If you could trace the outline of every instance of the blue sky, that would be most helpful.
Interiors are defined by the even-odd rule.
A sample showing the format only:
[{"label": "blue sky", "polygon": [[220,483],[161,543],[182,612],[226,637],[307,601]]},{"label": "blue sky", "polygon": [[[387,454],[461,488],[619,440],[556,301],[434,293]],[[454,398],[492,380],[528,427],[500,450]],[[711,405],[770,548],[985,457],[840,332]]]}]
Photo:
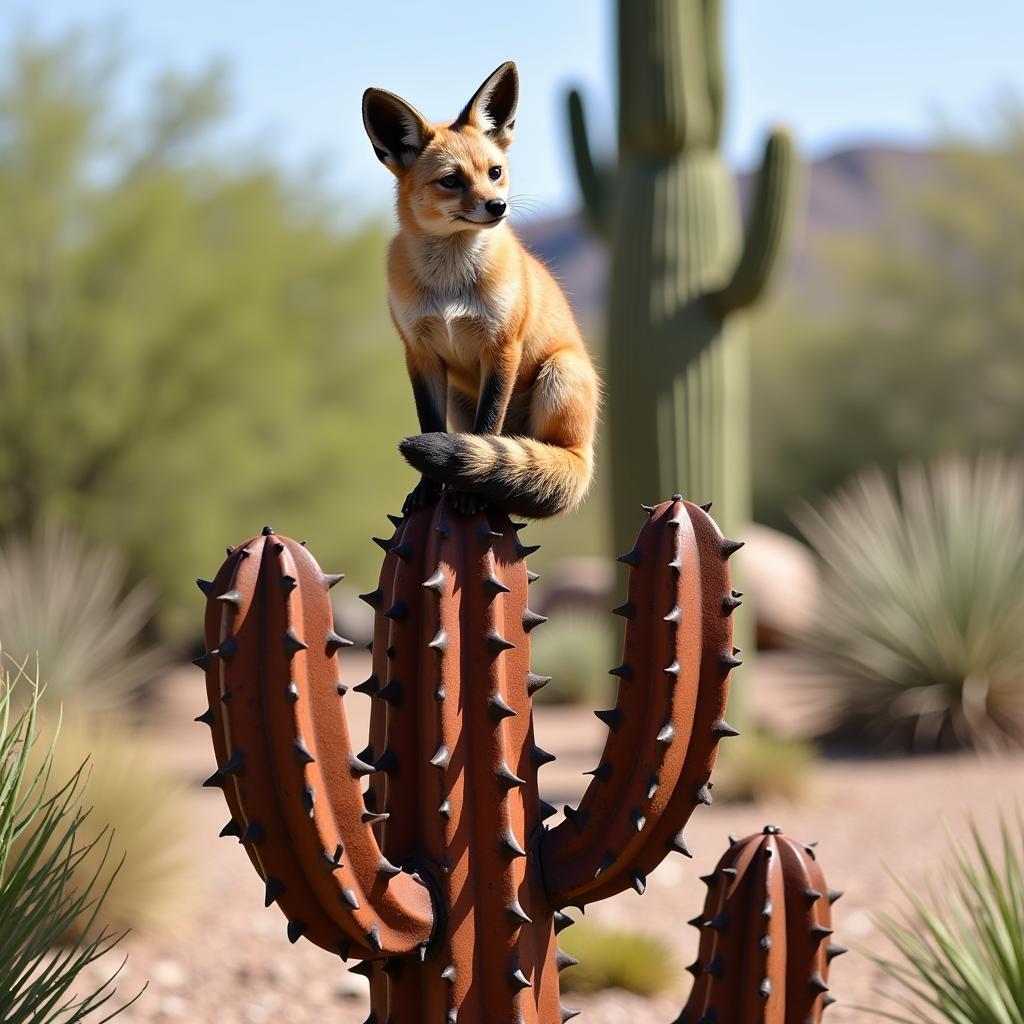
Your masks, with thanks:
[{"label": "blue sky", "polygon": [[[0,44],[26,24],[42,35],[88,25],[121,36],[133,62],[120,87],[128,103],[145,77],[160,67],[197,68],[216,57],[226,58],[232,71],[236,132],[248,139],[256,138],[290,163],[326,155],[334,179],[368,212],[388,206],[389,180],[372,155],[360,125],[359,100],[366,85],[380,85],[402,94],[432,118],[452,117],[487,73],[507,58],[518,61],[523,87],[512,166],[513,191],[534,196],[541,215],[559,213],[576,202],[563,115],[563,93],[570,83],[580,84],[588,98],[594,137],[612,142],[613,74],[612,10],[609,0],[520,0],[514,5],[432,3],[421,0],[295,0],[288,4],[261,0],[0,0]],[[855,4],[823,3],[819,0],[727,0],[727,56],[730,78],[726,149],[739,167],[754,161],[767,126],[782,121],[793,129],[805,153],[813,157],[843,145],[866,141],[925,143],[945,117],[960,126],[974,124],[999,95],[1011,90],[1024,97],[1024,2],[1010,0],[862,0]]]}]

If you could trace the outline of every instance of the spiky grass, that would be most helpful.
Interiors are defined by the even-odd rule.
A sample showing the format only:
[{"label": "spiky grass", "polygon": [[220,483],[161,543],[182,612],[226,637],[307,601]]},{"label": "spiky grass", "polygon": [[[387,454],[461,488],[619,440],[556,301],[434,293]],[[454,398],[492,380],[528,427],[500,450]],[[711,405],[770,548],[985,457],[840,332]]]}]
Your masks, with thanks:
[{"label": "spiky grass", "polygon": [[821,608],[805,645],[823,679],[823,693],[839,729],[871,737],[873,743],[920,749],[957,748],[994,749],[1024,743],[1024,547],[1024,472],[1020,463],[990,455],[973,463],[954,457],[928,467],[904,466],[896,489],[876,470],[867,471],[817,510],[804,506],[797,523],[824,560]]},{"label": "spiky grass", "polygon": [[951,858],[939,885],[931,885],[926,901],[904,882],[899,883],[908,905],[900,916],[880,916],[877,923],[897,948],[896,960],[871,951],[866,954],[898,985],[900,995],[887,997],[897,1002],[898,1010],[871,1010],[885,1019],[903,1024],[1009,1024],[1024,1019],[1024,823],[1018,810],[1014,829],[1004,818],[1001,822],[1001,864],[990,854],[975,825],[970,826],[970,842],[965,844],[950,836]]},{"label": "spiky grass", "polygon": [[0,636],[6,652],[19,663],[39,661],[45,670],[46,702],[66,701],[71,707],[91,709],[100,715],[123,707],[167,665],[160,650],[141,641],[141,634],[152,614],[155,595],[142,584],[126,591],[124,564],[114,552],[88,549],[80,537],[68,528],[50,527],[23,539],[6,539],[0,547]]},{"label": "spiky grass", "polygon": [[611,988],[619,988],[647,998],[673,989],[678,977],[674,956],[668,942],[636,931],[604,927],[580,922],[559,936],[561,948],[580,963],[565,970],[560,976],[560,986],[565,991],[594,992]]},{"label": "spiky grass", "polygon": [[[53,763],[57,734],[45,748],[40,743],[38,714],[39,686],[25,676],[23,667],[0,663],[0,923],[0,1019],[6,1024],[73,1024],[88,1018],[96,1024],[109,1020],[127,1007],[111,1007],[120,967],[98,987],[87,986],[84,996],[78,991],[81,972],[114,948],[122,937],[96,924],[109,884],[100,881],[100,874],[109,864],[106,833],[85,840],[81,834],[87,815],[81,803],[85,764],[66,777],[56,776]],[[80,922],[77,939],[58,949],[75,922]],[[78,869],[91,857],[98,870],[84,877]],[[25,710],[16,715],[12,708],[15,689]],[[37,772],[30,770],[35,751],[43,750]]]}]

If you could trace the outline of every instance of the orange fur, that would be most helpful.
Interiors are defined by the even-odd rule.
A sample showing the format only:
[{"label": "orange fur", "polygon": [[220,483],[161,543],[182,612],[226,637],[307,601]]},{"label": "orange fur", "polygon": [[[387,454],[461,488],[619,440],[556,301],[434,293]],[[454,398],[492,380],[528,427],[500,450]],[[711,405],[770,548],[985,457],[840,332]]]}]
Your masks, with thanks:
[{"label": "orange fur", "polygon": [[[424,474],[457,489],[480,492],[507,510],[529,515],[553,514],[578,504],[590,484],[600,391],[598,379],[565,295],[545,267],[524,248],[507,221],[508,185],[507,149],[513,134],[518,85],[514,64],[504,65],[492,74],[455,121],[431,124],[402,99],[378,89],[364,95],[364,122],[379,159],[396,175],[399,231],[391,243],[388,260],[389,302],[392,317],[404,345],[424,433],[403,443],[402,451]],[[442,443],[437,434],[450,426],[461,432],[442,442],[450,460],[440,466],[441,455],[425,457],[421,449]],[[505,434],[502,444],[485,443],[471,434]]]}]

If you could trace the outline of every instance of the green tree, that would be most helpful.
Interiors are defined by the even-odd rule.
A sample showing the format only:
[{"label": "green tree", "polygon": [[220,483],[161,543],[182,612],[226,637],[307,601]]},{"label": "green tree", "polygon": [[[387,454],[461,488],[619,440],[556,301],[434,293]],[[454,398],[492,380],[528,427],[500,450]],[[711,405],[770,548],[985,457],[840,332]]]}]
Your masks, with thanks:
[{"label": "green tree", "polygon": [[41,521],[68,520],[128,553],[135,576],[151,576],[163,589],[162,627],[180,636],[198,620],[190,580],[216,564],[219,551],[270,522],[284,531],[307,532],[325,557],[369,578],[379,553],[368,541],[383,510],[398,505],[409,484],[392,442],[416,426],[401,360],[386,314],[381,225],[346,226],[345,209],[315,175],[287,174],[262,152],[230,150],[222,130],[228,111],[223,70],[214,68],[195,78],[159,76],[138,111],[128,116],[115,99],[123,62],[99,51],[94,41],[77,36],[46,42],[22,36],[4,56],[0,83],[0,533],[26,530]]},{"label": "green tree", "polygon": [[755,466],[756,518],[786,529],[789,508],[795,498],[833,489],[859,468],[874,462],[888,471],[907,458],[927,459],[948,452],[974,453],[989,448],[1024,451],[1024,189],[1024,107],[1012,106],[1002,112],[994,144],[956,141],[936,153],[934,174],[928,182],[880,181],[895,215],[888,230],[870,237],[832,243],[822,255],[833,267],[837,291],[836,304],[816,313],[778,305],[759,326],[771,339],[755,348]]}]

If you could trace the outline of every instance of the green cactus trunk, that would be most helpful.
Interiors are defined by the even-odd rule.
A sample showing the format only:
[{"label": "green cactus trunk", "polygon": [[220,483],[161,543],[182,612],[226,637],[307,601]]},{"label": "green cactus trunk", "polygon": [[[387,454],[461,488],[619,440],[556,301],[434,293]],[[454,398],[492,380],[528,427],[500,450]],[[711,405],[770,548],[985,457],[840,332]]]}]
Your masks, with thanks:
[{"label": "green cactus trunk", "polygon": [[751,218],[744,237],[731,173],[718,153],[724,109],[719,0],[619,0],[619,149],[617,169],[597,168],[590,151],[580,96],[569,96],[570,123],[580,185],[589,221],[612,245],[612,265],[608,328],[607,416],[610,436],[615,545],[629,542],[635,498],[678,490],[694,501],[714,501],[716,518],[727,532],[740,530],[751,517],[748,339],[739,311],[759,298],[776,263],[788,217],[796,160],[788,135],[777,131],[769,137]]}]

